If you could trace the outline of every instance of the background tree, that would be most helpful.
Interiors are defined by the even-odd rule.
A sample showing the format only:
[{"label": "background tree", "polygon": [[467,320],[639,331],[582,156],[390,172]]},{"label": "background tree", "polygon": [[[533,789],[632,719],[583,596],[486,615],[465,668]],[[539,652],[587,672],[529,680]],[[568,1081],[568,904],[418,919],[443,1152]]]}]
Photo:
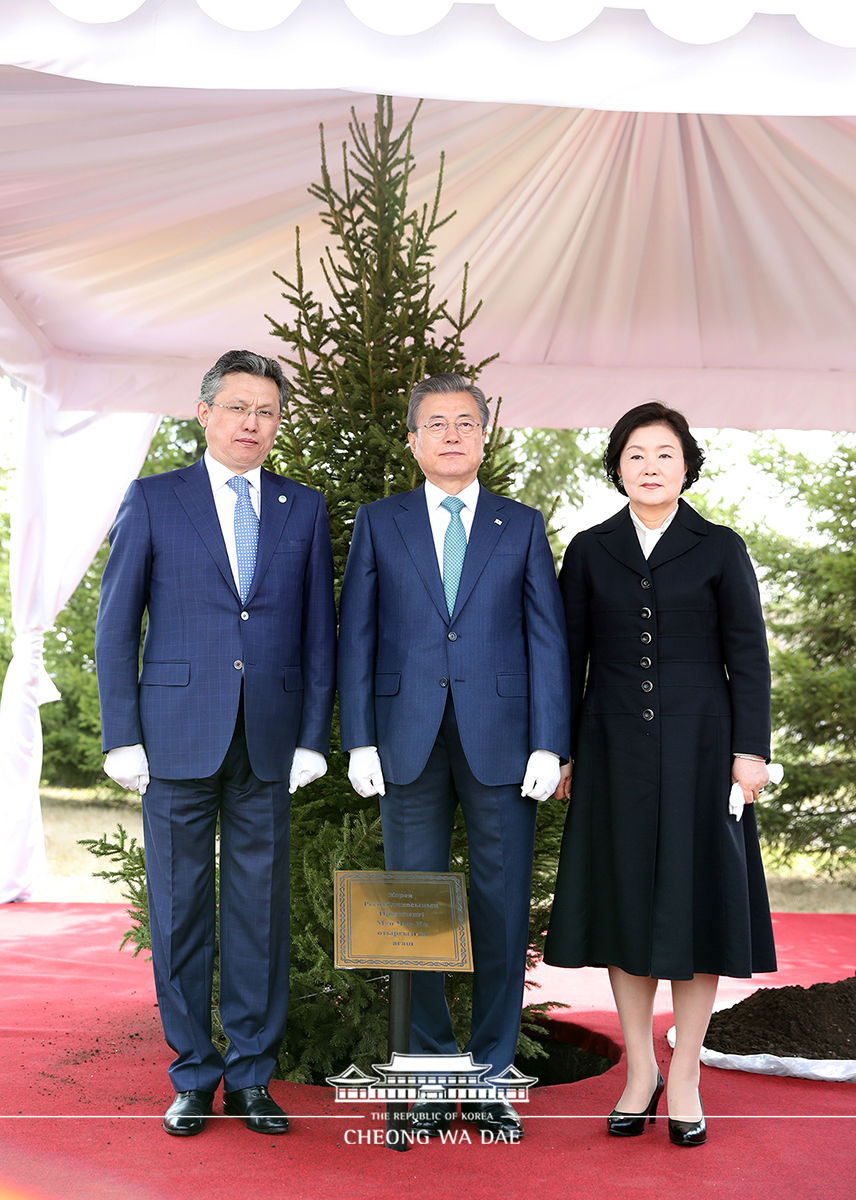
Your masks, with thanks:
[{"label": "background tree", "polygon": [[[548,537],[558,567],[570,538],[556,526],[556,519],[566,510],[580,507],[594,481],[604,482],[602,456],[607,437],[607,430],[583,431],[576,429],[546,429],[526,428],[512,431],[509,436],[509,449],[513,462],[513,496],[542,511],[547,522]],[[621,501],[616,492],[616,510]]]},{"label": "background tree", "polygon": [[785,861],[802,851],[819,852],[829,868],[852,865],[856,842],[856,542],[856,443],[852,437],[841,437],[827,461],[814,462],[802,454],[787,454],[780,445],[756,455],[754,461],[777,480],[787,503],[802,505],[808,513],[804,539],[796,540],[758,526],[745,534],[752,556],[761,568],[771,646],[773,685],[772,701],[775,755],[785,766],[785,783],[760,801],[759,816],[765,842]]}]

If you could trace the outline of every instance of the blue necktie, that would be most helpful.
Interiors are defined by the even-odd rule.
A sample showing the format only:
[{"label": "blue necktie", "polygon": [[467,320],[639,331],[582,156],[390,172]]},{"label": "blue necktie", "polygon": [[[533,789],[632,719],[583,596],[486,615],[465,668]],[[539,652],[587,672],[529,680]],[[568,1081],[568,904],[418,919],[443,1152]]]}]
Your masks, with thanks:
[{"label": "blue necktie", "polygon": [[443,586],[450,618],[453,612],[467,547],[466,533],[460,515],[465,503],[457,497],[447,497],[440,503],[451,515],[445,534],[443,552]]},{"label": "blue necktie", "polygon": [[252,581],[255,566],[258,537],[259,521],[250,499],[248,481],[244,476],[235,475],[227,483],[237,495],[234,518],[234,527],[238,567],[239,591],[242,603],[246,600]]}]

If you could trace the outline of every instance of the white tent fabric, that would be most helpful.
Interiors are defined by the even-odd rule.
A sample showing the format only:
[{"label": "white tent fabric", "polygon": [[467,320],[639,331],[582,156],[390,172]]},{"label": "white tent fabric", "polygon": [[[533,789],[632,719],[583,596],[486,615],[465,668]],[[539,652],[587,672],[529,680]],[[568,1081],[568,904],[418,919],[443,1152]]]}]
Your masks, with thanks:
[{"label": "white tent fabric", "polygon": [[[4,62],[47,72],[106,82],[175,87],[251,89],[331,89],[460,100],[494,100],[622,111],[811,114],[854,113],[856,22],[852,0],[621,0],[606,6],[596,0],[303,0],[137,0],[0,0]],[[101,8],[106,19],[90,25],[67,17],[59,9],[79,13]],[[133,8],[125,20],[108,18]]]},{"label": "white tent fabric", "polygon": [[[655,28],[656,4],[605,10],[577,37],[534,42],[511,23],[512,4],[454,4],[427,32],[398,41],[361,23],[372,5],[353,0],[304,0],[275,29],[238,35],[213,21],[191,0],[146,0],[128,20],[82,26],[45,0],[0,0],[5,66],[0,72],[0,366],[28,385],[30,423],[13,547],[16,653],[0,707],[0,847],[0,901],[27,896],[40,869],[38,703],[46,698],[41,642],[113,517],[125,481],[137,471],[158,413],[189,414],[202,373],[225,347],[242,344],[275,354],[265,315],[288,316],[273,270],[292,274],[295,225],[299,225],[312,287],[325,292],[317,265],[326,236],[305,188],[318,176],[318,123],[323,121],[331,147],[343,140],[350,106],[370,120],[375,89],[400,94],[396,112],[408,116],[419,93],[429,96],[417,123],[413,203],[429,198],[441,151],[447,155],[444,207],[458,212],[439,237],[435,281],[439,295],[456,295],[468,259],[471,294],[485,303],[466,345],[473,360],[501,351],[483,378],[509,425],[607,425],[625,408],[652,394],[679,405],[696,425],[856,428],[856,120],[844,114],[856,112],[856,51],[820,42],[786,9],[769,7],[723,43],[682,46]],[[551,7],[529,0],[530,17]],[[792,115],[740,116],[740,109]]]},{"label": "white tent fabric", "polygon": [[[429,100],[417,120],[413,203],[430,198],[441,153],[446,152],[444,205],[458,214],[439,234],[435,280],[439,294],[454,296],[470,260],[470,293],[485,303],[467,343],[473,360],[501,351],[484,378],[490,391],[504,395],[503,419],[511,425],[604,425],[644,393],[681,402],[697,425],[853,428],[856,350],[856,119],[618,113],[524,105]],[[323,121],[331,149],[344,138],[351,104],[363,120],[373,117],[374,97],[329,92],[208,92],[101,85],[0,67],[0,105],[15,116],[0,132],[0,363],[66,409],[191,412],[199,377],[224,346],[239,342],[276,351],[264,313],[288,316],[273,270],[293,274],[295,227],[299,224],[310,285],[325,294],[318,264],[327,235],[306,186],[318,175],[318,124]],[[402,119],[414,109],[412,99],[397,102]]]},{"label": "white tent fabric", "polygon": [[138,472],[158,419],[150,415],[124,412],[74,414],[58,410],[35,391],[28,400],[23,468],[16,475],[17,494],[12,514],[11,579],[12,618],[16,635],[0,701],[0,778],[3,782],[0,809],[0,903],[28,898],[45,868],[39,794],[42,747],[39,705],[61,697],[44,669],[42,658],[44,636],[76,586],[103,538],[105,512],[115,512],[129,479]]}]

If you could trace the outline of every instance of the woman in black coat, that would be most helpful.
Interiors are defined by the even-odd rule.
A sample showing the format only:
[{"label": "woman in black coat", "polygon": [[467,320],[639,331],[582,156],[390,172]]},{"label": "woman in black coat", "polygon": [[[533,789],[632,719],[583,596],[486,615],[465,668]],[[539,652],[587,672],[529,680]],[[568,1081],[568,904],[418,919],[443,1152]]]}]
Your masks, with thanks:
[{"label": "woman in black coat", "polygon": [[[770,751],[769,660],[757,582],[743,542],[733,530],[703,520],[679,495],[696,481],[704,457],[681,414],[652,401],[627,412],[613,429],[604,458],[607,475],[630,503],[614,517],[576,536],[568,547],[559,579],[567,616],[572,690],[572,762],[555,795],[571,797],[544,960],[560,967],[607,966],[626,1045],[627,1085],[607,1123],[610,1132],[623,1137],[643,1133],[646,1117],[653,1121],[664,1084],[655,1059],[652,1031],[654,997],[659,978],[671,980],[676,1033],[667,1091],[670,1137],[678,1145],[698,1145],[706,1136],[699,1084],[699,1055],[721,974],[740,977],[776,969],[771,924],[752,804],[767,780]],[[747,806],[740,821],[728,812],[732,782],[738,782]]]}]

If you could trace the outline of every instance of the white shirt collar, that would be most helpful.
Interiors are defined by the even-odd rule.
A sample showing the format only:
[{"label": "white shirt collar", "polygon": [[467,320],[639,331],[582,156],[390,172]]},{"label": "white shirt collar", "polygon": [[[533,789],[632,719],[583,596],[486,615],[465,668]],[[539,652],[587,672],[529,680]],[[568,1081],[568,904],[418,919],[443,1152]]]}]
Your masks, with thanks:
[{"label": "white shirt collar", "polygon": [[[439,508],[443,501],[449,494],[426,478],[424,484],[426,500],[429,510]],[[457,493],[458,497],[469,510],[474,511],[478,500],[480,486],[478,478]]]},{"label": "white shirt collar", "polygon": [[654,529],[649,528],[635,513],[632,508],[629,509],[631,518],[635,528],[644,555],[647,559],[676,516],[678,509],[676,504],[675,509],[665,518],[661,525]]},{"label": "white shirt collar", "polygon": [[[231,478],[238,473],[221,463],[213,457],[207,448],[204,454],[204,459],[213,491],[221,487],[226,486]],[[261,465],[244,473],[244,475],[251,487],[255,488],[260,493],[260,485]]]}]

